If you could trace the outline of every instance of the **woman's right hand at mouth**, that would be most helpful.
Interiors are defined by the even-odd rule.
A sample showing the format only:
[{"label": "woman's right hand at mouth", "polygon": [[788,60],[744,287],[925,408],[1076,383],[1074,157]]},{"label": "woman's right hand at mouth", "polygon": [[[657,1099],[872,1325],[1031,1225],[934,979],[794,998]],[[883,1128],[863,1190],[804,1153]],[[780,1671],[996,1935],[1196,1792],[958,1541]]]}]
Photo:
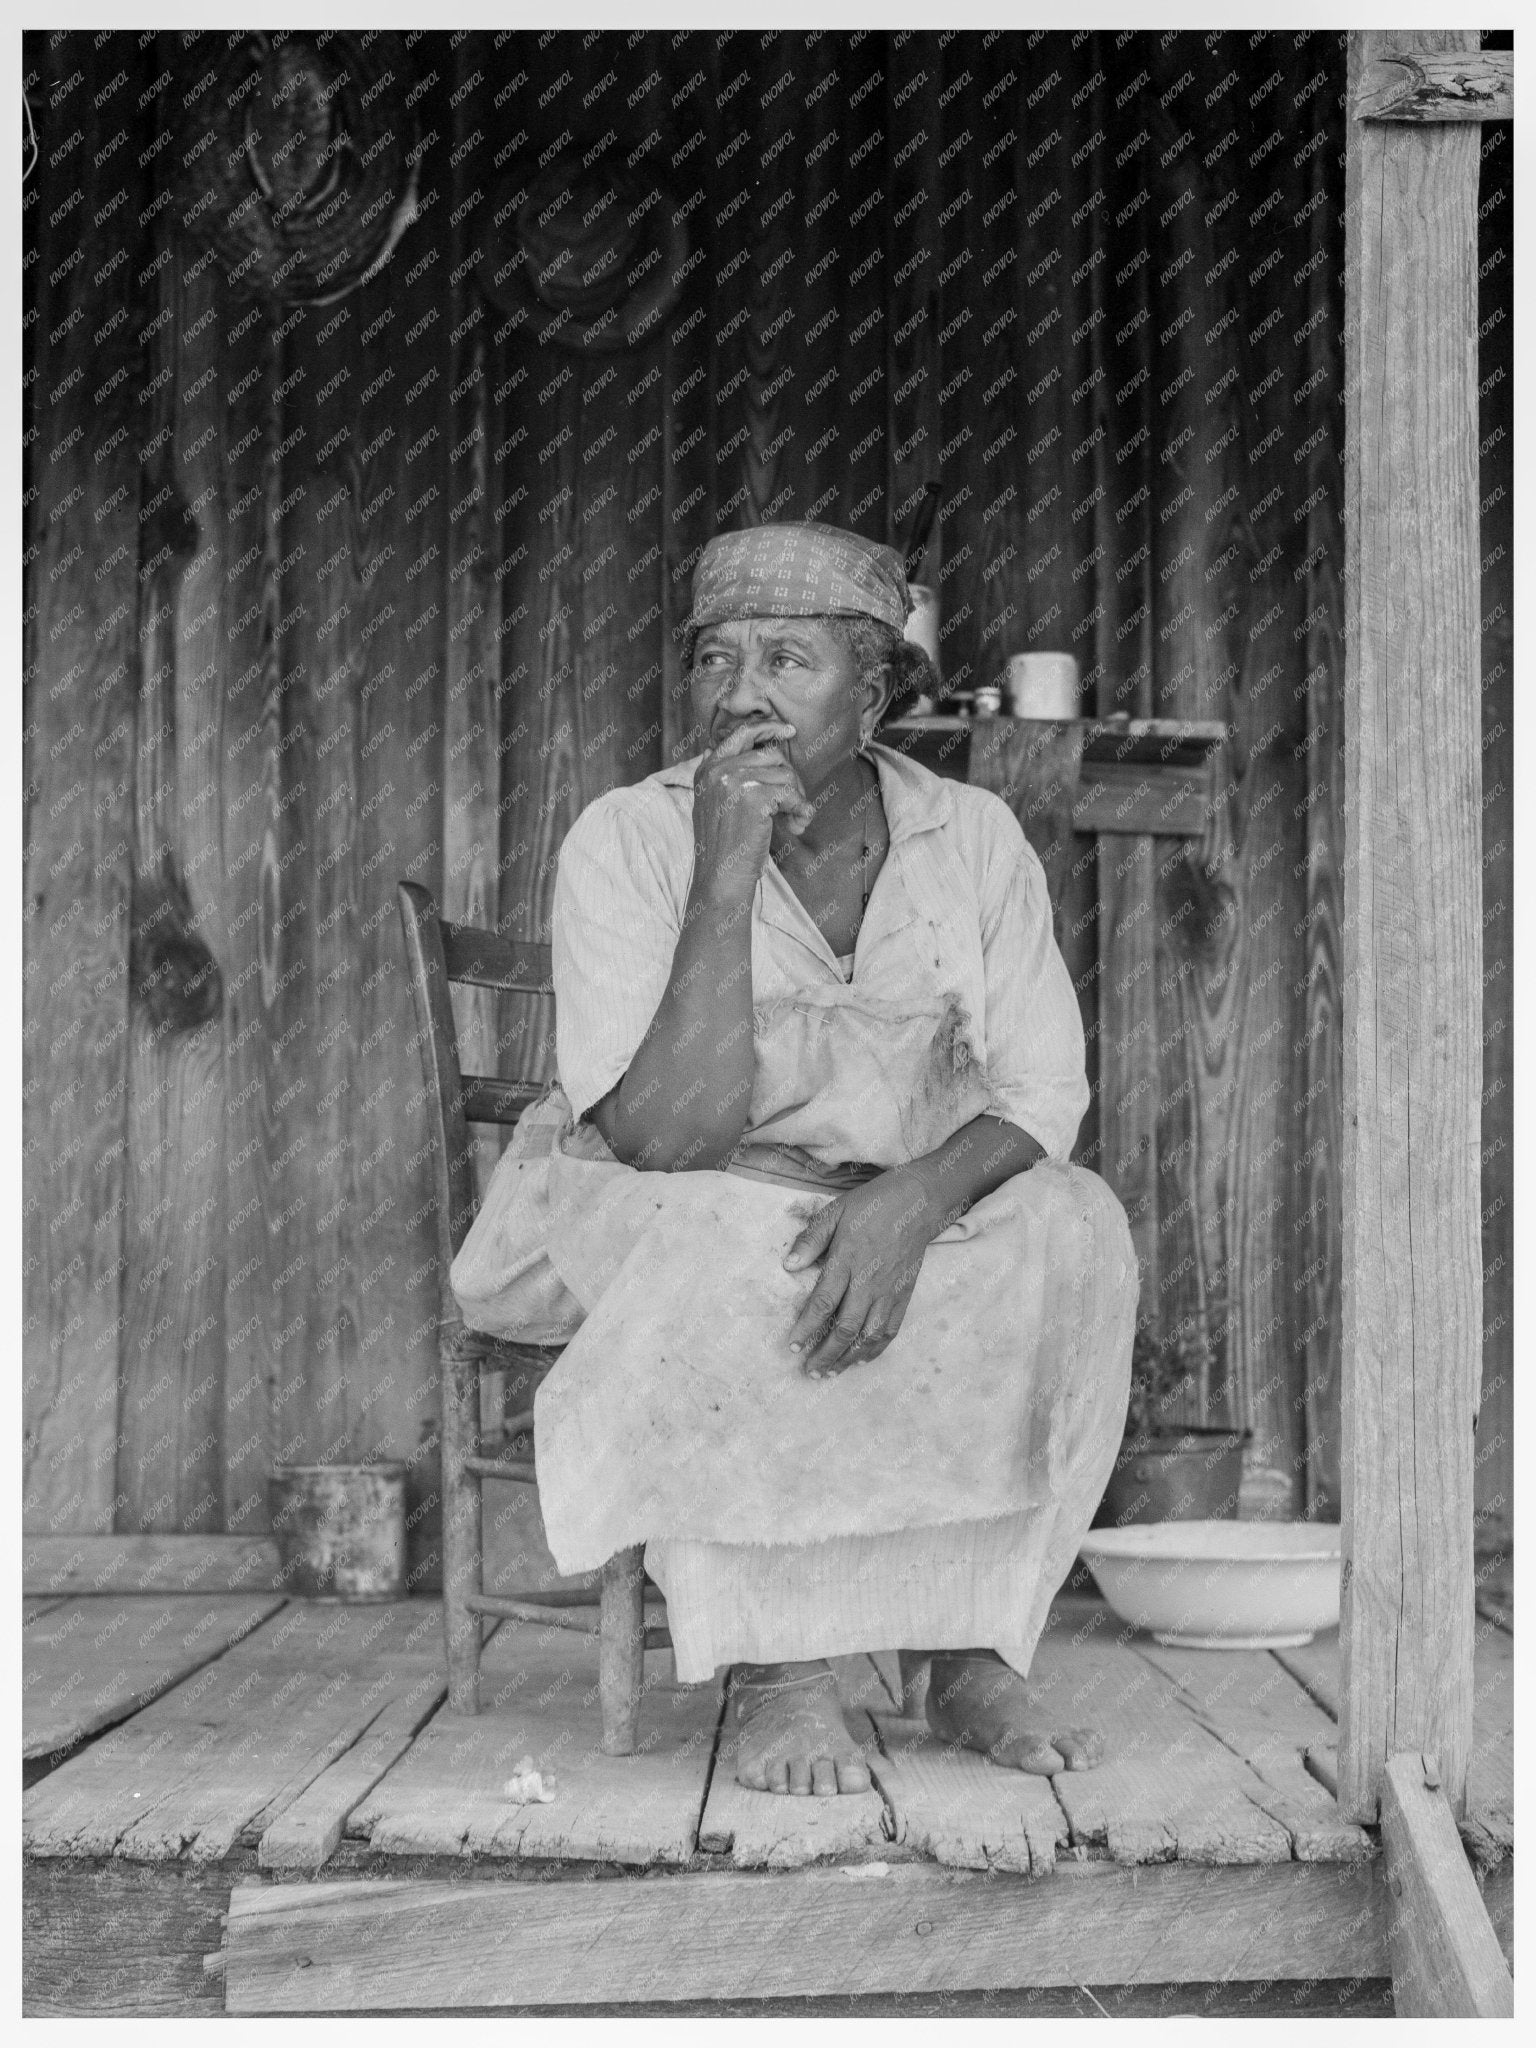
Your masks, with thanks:
[{"label": "woman's right hand at mouth", "polygon": [[696,776],[693,812],[696,867],[719,890],[732,898],[749,898],[769,858],[775,817],[783,816],[786,830],[797,838],[814,816],[799,775],[780,743],[794,737],[795,727],[780,718],[745,721],[705,755]]}]

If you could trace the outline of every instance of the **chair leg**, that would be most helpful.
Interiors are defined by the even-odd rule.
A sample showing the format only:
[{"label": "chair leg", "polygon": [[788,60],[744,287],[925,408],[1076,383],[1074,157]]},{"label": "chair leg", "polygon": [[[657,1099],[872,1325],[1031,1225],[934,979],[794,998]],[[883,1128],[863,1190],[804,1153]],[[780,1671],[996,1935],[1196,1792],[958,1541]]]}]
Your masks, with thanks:
[{"label": "chair leg", "polygon": [[617,1756],[633,1754],[636,1744],[644,1664],[643,1580],[643,1547],[635,1546],[615,1554],[603,1568],[600,1593],[599,1688],[605,1754]]},{"label": "chair leg", "polygon": [[440,1359],[442,1488],[443,1492],[443,1625],[451,1712],[479,1714],[478,1684],[482,1639],[482,1619],[466,1607],[468,1597],[483,1591],[482,1528],[482,1493],[479,1479],[464,1470],[464,1460],[477,1454],[479,1439],[479,1361],[459,1354],[456,1347],[445,1344]]}]

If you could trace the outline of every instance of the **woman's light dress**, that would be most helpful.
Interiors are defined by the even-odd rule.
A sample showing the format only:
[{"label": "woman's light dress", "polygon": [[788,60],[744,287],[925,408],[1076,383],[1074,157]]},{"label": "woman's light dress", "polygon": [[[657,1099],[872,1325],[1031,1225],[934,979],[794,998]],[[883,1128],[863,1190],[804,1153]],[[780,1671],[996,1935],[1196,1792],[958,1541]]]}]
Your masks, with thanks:
[{"label": "woman's light dress", "polygon": [[[754,895],[751,937],[755,1069],[747,1128],[726,1172],[640,1173],[616,1161],[584,1115],[625,1073],[666,987],[692,880],[692,760],[599,799],[576,821],[560,855],[553,919],[559,1089],[524,1121],[452,1272],[469,1324],[530,1341],[571,1340],[537,1396],[536,1452],[545,1529],[561,1570],[585,1570],[637,1540],[667,1601],[680,1679],[706,1679],[718,1665],[899,1647],[993,1646],[1022,1670],[1102,1492],[1122,1430],[1138,1275],[1124,1212],[1101,1179],[1065,1163],[1088,1097],[1078,1003],[1053,937],[1043,871],[1005,803],[873,746],[890,843],[850,958],[840,961],[771,863]],[[987,1196],[930,1245],[899,1335],[880,1357],[823,1381],[807,1381],[784,1338],[816,1271],[786,1273],[783,1251],[829,1194],[929,1151],[982,1112],[1005,1118],[1040,1140],[1048,1160]]]}]

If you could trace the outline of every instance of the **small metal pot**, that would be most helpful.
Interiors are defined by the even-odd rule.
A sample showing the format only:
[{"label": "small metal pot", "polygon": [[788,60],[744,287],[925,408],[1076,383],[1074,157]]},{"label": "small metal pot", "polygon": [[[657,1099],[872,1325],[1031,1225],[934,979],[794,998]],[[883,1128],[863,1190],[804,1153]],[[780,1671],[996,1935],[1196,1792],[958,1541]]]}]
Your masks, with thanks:
[{"label": "small metal pot", "polygon": [[1124,1439],[1092,1527],[1101,1527],[1173,1521],[1237,1518],[1243,1447],[1249,1432],[1190,1428],[1166,1435]]},{"label": "small metal pot", "polygon": [[270,1521],[279,1550],[284,1584],[293,1595],[328,1602],[362,1603],[395,1600],[405,1597],[405,1462],[383,1460],[363,1465],[274,1466],[268,1484]]}]

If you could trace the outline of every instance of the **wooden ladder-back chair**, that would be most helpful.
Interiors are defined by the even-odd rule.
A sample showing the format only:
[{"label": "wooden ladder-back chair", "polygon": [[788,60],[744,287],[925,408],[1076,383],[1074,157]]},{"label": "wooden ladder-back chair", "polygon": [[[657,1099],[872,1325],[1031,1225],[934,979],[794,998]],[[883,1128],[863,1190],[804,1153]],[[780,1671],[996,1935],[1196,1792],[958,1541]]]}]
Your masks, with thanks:
[{"label": "wooden ladder-back chair", "polygon": [[563,1347],[515,1343],[467,1328],[449,1283],[450,1266],[467,1236],[478,1206],[470,1123],[512,1124],[545,1090],[534,1078],[503,1079],[462,1073],[449,984],[475,986],[527,997],[552,994],[551,947],[444,920],[428,890],[402,879],[398,893],[431,1124],[440,1293],[439,1350],[443,1527],[443,1621],[451,1711],[478,1714],[483,1617],[527,1620],[598,1636],[603,1748],[610,1755],[629,1755],[635,1750],[645,1648],[668,1645],[666,1630],[645,1627],[642,1549],[621,1551],[604,1566],[597,1595],[562,1588],[499,1596],[483,1591],[482,1484],[488,1478],[535,1485],[532,1403],[482,1433],[479,1390],[482,1370],[510,1370],[516,1383],[537,1385]]}]

